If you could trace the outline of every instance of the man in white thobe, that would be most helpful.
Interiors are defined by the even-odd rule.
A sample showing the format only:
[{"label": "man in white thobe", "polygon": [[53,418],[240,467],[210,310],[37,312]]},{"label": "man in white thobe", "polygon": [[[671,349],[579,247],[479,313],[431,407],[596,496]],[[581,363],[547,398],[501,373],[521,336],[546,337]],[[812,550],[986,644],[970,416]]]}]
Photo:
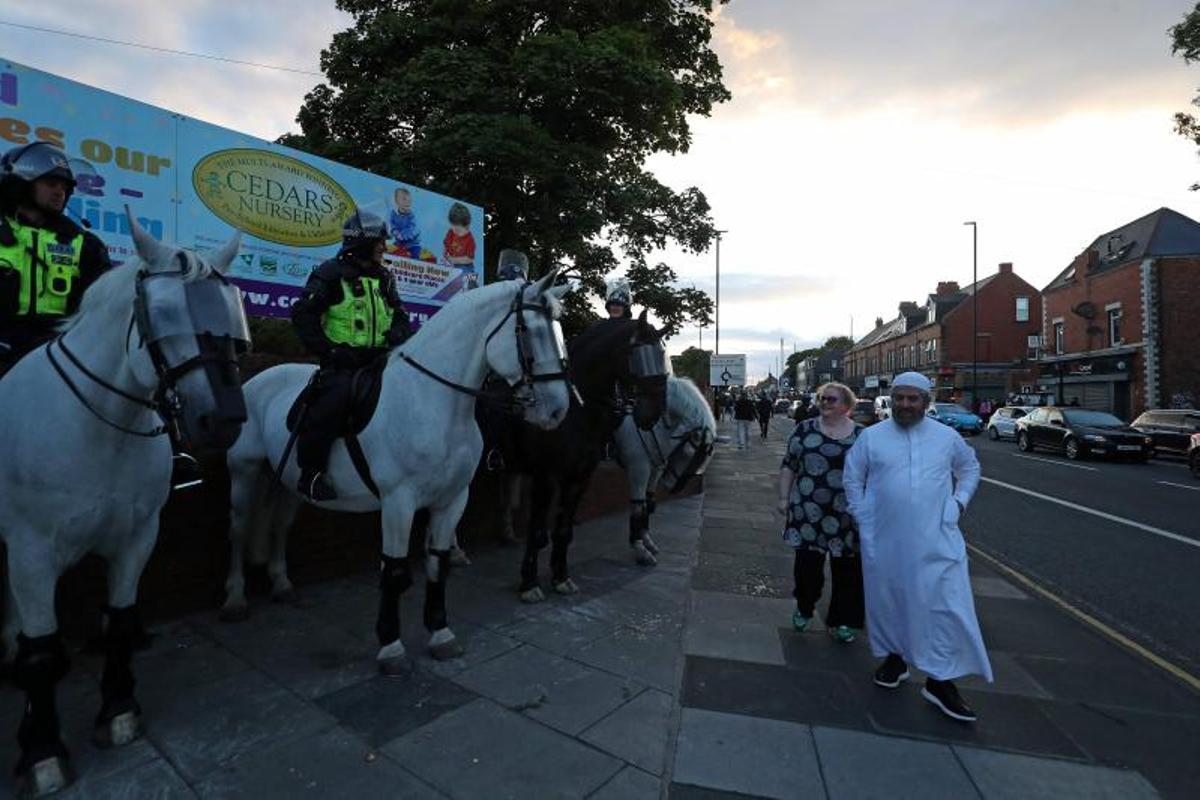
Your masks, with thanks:
[{"label": "man in white thobe", "polygon": [[954,720],[973,721],[977,716],[962,699],[952,681],[964,675],[977,674],[992,682],[992,672],[975,613],[964,540],[957,523],[978,485],[980,469],[974,452],[954,429],[924,415],[930,403],[931,382],[920,373],[907,372],[894,379],[892,393],[892,417],[863,431],[848,453],[844,470],[844,486],[849,508],[858,522],[870,648],[876,656],[887,656],[873,678],[880,687],[895,688],[909,676],[908,664],[928,675],[922,696]]}]

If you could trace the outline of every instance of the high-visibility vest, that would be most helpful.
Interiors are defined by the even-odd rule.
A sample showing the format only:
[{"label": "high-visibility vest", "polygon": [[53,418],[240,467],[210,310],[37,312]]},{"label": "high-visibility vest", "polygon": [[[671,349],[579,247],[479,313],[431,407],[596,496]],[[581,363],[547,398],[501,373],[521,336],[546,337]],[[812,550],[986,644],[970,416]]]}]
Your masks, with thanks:
[{"label": "high-visibility vest", "polygon": [[80,265],[85,235],[81,232],[66,243],[60,242],[53,231],[21,224],[11,217],[7,222],[15,241],[10,245],[0,244],[0,270],[14,270],[20,275],[17,316],[33,316],[66,315],[71,295],[81,274]]},{"label": "high-visibility vest", "polygon": [[360,296],[354,295],[352,282],[342,279],[343,300],[330,308],[322,316],[322,327],[331,342],[356,347],[387,347],[386,335],[392,325],[393,311],[388,303],[380,280],[374,277],[358,278],[363,290]]}]

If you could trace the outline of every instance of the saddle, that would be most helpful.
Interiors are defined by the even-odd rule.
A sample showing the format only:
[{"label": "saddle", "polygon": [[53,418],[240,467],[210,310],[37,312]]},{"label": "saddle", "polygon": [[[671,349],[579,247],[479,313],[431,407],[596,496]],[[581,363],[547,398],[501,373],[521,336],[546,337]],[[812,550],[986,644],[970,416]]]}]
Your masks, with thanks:
[{"label": "saddle", "polygon": [[[382,356],[369,364],[354,371],[351,379],[349,399],[344,413],[341,417],[343,424],[340,434],[344,436],[356,435],[362,432],[373,417],[380,396],[382,381],[382,374],[387,362],[386,356]],[[286,424],[288,432],[295,432],[305,410],[314,394],[319,390],[317,383],[318,371],[297,397],[287,415]]]}]

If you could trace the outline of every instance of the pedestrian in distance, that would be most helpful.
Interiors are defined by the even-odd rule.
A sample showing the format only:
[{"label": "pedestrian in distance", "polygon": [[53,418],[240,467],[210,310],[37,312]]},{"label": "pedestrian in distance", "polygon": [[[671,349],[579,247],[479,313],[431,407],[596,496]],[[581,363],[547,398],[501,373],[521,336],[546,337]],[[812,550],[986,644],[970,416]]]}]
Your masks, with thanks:
[{"label": "pedestrian in distance", "polygon": [[733,420],[734,414],[735,399],[732,392],[726,394],[724,401],[725,416]]},{"label": "pedestrian in distance", "polygon": [[893,380],[893,417],[863,431],[847,456],[844,474],[846,498],[858,525],[870,646],[876,657],[886,657],[873,676],[877,686],[896,689],[909,675],[909,664],[928,675],[921,695],[948,716],[959,721],[975,721],[976,714],[961,697],[952,680],[975,673],[992,682],[993,674],[975,614],[965,544],[958,522],[979,483],[980,469],[975,453],[955,430],[925,416],[931,397],[931,381],[919,373],[907,371]]},{"label": "pedestrian in distance", "polygon": [[743,392],[738,397],[734,405],[734,414],[737,445],[738,449],[747,449],[749,445],[749,435],[750,425],[756,418],[755,402],[749,393]]},{"label": "pedestrian in distance", "polygon": [[770,399],[764,395],[757,400],[755,408],[760,428],[761,438],[765,441],[767,438],[769,422],[773,412],[773,405]]},{"label": "pedestrian in distance", "polygon": [[858,552],[857,528],[849,511],[843,486],[844,461],[863,428],[848,417],[857,399],[846,385],[834,382],[821,386],[816,396],[821,416],[799,422],[789,439],[779,478],[779,498],[775,512],[786,521],[782,537],[794,550],[794,595],[797,605],[792,617],[793,628],[802,633],[811,622],[824,585],[824,566],[828,554],[832,583],[830,603],[826,620],[827,631],[837,641],[846,645],[856,639],[855,631],[863,627],[864,611],[862,567]]}]

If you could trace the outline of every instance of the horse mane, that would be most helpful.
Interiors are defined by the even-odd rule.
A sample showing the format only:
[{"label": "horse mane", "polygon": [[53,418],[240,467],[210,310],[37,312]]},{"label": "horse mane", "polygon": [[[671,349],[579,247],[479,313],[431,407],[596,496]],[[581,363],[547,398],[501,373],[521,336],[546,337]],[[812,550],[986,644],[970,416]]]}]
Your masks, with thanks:
[{"label": "horse mane", "polygon": [[[141,258],[135,257],[106,271],[95,280],[84,293],[78,309],[72,314],[65,317],[56,327],[59,332],[69,331],[86,315],[122,300],[132,303],[134,298],[134,284],[137,274],[145,265]],[[193,252],[185,249],[178,249],[175,258],[183,256],[184,282],[190,282],[207,278],[214,273],[212,267]]]},{"label": "horse mane", "polygon": [[673,407],[682,406],[678,416],[692,427],[707,426],[715,427],[715,420],[710,407],[702,392],[689,378],[670,375],[667,379],[667,407]]}]

